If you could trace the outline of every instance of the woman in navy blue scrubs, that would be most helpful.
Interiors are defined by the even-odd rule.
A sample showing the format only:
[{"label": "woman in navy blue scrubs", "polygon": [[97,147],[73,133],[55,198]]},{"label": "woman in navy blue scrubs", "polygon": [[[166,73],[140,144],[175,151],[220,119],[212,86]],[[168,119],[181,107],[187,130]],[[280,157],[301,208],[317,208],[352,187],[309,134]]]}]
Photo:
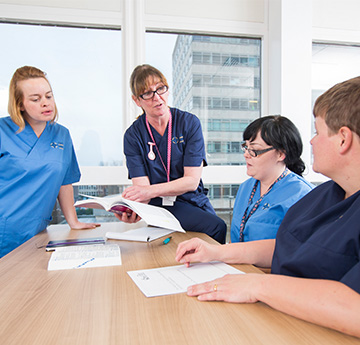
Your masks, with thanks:
[{"label": "woman in navy blue scrubs", "polygon": [[34,67],[25,66],[18,69],[14,74],[10,83],[9,96],[9,117],[0,118],[0,193],[1,197],[0,218],[0,258],[47,227],[51,219],[52,210],[58,197],[64,215],[71,228],[76,229],[93,228],[99,224],[89,223],[82,223],[78,221],[75,210],[72,183],[79,181],[80,173],[70,135],[68,130],[55,122],[58,114],[53,95],[52,90],[44,72]]},{"label": "woman in navy blue scrubs", "polygon": [[[166,79],[160,71],[149,65],[140,65],[134,69],[130,81],[134,102],[143,110],[143,114],[137,118],[127,130],[124,136],[124,149],[129,175],[132,180],[133,185],[125,190],[121,196],[127,199],[163,207],[169,210],[179,221],[185,230],[205,233],[221,243],[225,243],[226,225],[223,220],[216,216],[215,212],[207,196],[207,192],[201,179],[202,168],[207,165],[205,155],[204,141],[199,119],[194,115],[168,106],[168,84]],[[129,219],[125,213],[118,219],[128,222],[134,221],[137,216],[133,214]]]},{"label": "woman in navy blue scrubs", "polygon": [[179,244],[176,255],[178,261],[188,264],[194,261],[205,261],[218,260],[230,263],[246,263],[271,268],[272,274],[229,275],[217,280],[193,286],[188,289],[188,296],[198,296],[198,300],[221,300],[229,302],[248,303],[261,301],[281,311],[307,321],[360,337],[360,153],[360,76],[334,86],[317,99],[314,108],[316,134],[311,141],[314,156],[313,169],[332,179],[314,189],[289,209],[278,231],[276,240],[264,240],[220,246],[213,246],[197,238]]}]

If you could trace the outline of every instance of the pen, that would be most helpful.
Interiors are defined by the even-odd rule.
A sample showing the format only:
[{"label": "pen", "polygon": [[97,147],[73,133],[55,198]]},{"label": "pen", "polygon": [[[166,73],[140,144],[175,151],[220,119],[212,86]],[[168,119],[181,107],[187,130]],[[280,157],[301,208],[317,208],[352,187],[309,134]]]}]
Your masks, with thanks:
[{"label": "pen", "polygon": [[73,267],[76,268],[74,269],[79,268],[83,266],[89,262],[93,261],[94,260],[96,259],[94,258],[92,258],[86,261],[81,264],[78,264],[80,265]]},{"label": "pen", "polygon": [[167,238],[163,241],[164,246],[165,245],[168,244],[170,241],[172,237],[171,236]]}]

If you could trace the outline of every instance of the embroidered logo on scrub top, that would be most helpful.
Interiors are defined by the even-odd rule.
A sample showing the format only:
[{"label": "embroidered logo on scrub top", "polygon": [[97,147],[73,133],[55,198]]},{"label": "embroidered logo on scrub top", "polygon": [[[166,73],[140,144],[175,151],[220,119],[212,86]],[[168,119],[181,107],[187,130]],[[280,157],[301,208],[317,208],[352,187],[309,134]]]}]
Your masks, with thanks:
[{"label": "embroidered logo on scrub top", "polygon": [[180,138],[176,137],[174,137],[172,138],[172,142],[173,144],[184,143],[184,139],[183,136],[178,137]]},{"label": "embroidered logo on scrub top", "polygon": [[50,142],[50,146],[55,149],[59,149],[63,150],[64,149],[64,145],[65,144],[61,143],[52,142],[51,144]]},{"label": "embroidered logo on scrub top", "polygon": [[263,207],[261,208],[264,210],[270,208],[270,204],[268,203],[264,203]]}]

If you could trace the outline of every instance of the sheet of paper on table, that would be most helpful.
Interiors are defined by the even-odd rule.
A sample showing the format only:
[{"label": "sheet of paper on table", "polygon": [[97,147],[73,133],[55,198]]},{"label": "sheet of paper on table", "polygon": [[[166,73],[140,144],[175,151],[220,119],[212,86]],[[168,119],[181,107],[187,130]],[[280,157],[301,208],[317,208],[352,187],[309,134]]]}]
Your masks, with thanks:
[{"label": "sheet of paper on table", "polygon": [[185,265],[179,265],[152,269],[129,271],[127,272],[131,278],[146,297],[152,297],[186,292],[188,287],[192,285],[209,281],[222,277],[227,274],[244,274],[244,272],[222,262],[212,262],[208,263],[196,263],[187,268]]},{"label": "sheet of paper on table", "polygon": [[111,239],[123,240],[132,241],[149,242],[164,236],[167,236],[175,231],[167,229],[162,228],[150,227],[142,227],[136,229],[130,230],[123,232],[107,232],[105,235],[106,238]]},{"label": "sheet of paper on table", "polygon": [[54,270],[73,269],[96,267],[113,266],[122,265],[120,247],[116,244],[97,244],[95,245],[77,246],[57,248],[51,255],[48,265],[48,271]]}]

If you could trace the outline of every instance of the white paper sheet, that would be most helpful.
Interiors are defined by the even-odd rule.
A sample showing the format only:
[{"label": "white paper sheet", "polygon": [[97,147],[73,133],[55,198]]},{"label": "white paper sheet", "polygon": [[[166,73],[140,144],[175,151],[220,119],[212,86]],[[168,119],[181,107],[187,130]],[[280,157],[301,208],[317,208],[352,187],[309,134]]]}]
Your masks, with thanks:
[{"label": "white paper sheet", "polygon": [[166,236],[174,232],[173,230],[159,228],[149,227],[143,227],[135,229],[122,232],[108,232],[105,234],[106,238],[112,239],[123,240],[134,241],[149,242],[164,236]]},{"label": "white paper sheet", "polygon": [[189,286],[219,278],[227,274],[243,274],[245,273],[222,262],[211,262],[209,263],[197,263],[193,264],[189,267],[182,265],[143,270],[129,271],[127,272],[131,278],[143,293],[147,297],[152,297],[186,292]]},{"label": "white paper sheet", "polygon": [[77,269],[82,268],[97,267],[121,265],[121,255],[119,246],[116,244],[105,244],[101,245],[97,245],[75,246],[58,248],[52,254],[48,264],[48,270]]}]

